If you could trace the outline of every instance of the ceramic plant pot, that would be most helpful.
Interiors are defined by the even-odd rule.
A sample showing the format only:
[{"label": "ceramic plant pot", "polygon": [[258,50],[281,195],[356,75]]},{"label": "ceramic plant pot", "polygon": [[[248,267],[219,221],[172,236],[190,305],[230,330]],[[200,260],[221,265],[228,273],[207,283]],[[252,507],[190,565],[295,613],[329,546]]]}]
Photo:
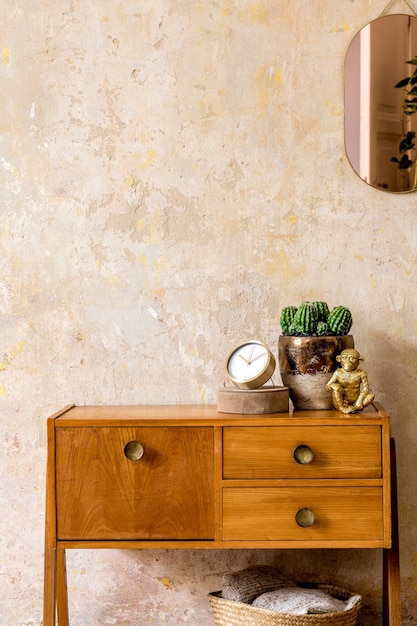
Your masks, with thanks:
[{"label": "ceramic plant pot", "polygon": [[294,408],[308,410],[329,409],[333,408],[331,393],[327,391],[325,387],[332,374],[339,366],[336,357],[344,349],[354,347],[354,340],[352,335],[336,336],[317,336],[309,337],[280,335],[278,349],[279,355],[279,366],[283,385],[289,388],[289,392]]}]

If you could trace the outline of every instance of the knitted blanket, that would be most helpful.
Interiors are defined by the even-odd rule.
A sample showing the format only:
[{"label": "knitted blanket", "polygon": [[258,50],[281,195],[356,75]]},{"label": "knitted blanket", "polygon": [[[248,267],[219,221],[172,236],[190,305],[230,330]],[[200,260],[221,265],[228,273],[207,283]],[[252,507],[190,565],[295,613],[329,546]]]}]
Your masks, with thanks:
[{"label": "knitted blanket", "polygon": [[297,587],[285,587],[258,596],[252,603],[252,606],[264,609],[290,614],[300,615],[333,613],[345,611],[351,608],[357,596],[354,596],[345,601],[335,598],[328,593],[322,590]]}]

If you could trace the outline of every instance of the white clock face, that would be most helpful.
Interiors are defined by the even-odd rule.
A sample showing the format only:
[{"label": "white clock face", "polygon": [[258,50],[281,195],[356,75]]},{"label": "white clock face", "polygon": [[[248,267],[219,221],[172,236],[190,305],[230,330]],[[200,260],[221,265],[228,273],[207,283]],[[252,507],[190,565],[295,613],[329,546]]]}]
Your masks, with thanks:
[{"label": "white clock face", "polygon": [[267,349],[262,344],[249,342],[237,348],[229,358],[227,366],[228,371],[231,378],[237,381],[242,382],[248,381],[259,375],[264,370],[268,363],[269,359],[269,354]]}]

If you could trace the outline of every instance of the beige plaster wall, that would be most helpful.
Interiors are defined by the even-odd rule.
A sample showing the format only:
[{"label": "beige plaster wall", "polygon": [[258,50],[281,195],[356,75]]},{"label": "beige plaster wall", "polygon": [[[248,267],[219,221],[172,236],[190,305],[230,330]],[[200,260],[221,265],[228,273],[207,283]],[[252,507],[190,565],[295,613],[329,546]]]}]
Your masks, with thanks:
[{"label": "beige plaster wall", "polygon": [[[343,127],[343,60],[355,32],[385,9],[386,0],[7,0],[0,5],[0,143],[0,405],[1,409],[0,626],[41,625],[46,416],[68,403],[215,403],[226,353],[242,338],[261,337],[277,352],[280,308],[307,298],[350,306],[354,317],[353,333],[377,397],[390,412],[399,452],[400,519],[404,614],[409,625],[417,613],[416,484],[417,208],[417,194],[396,196],[371,189],[356,176],[345,157]],[[368,551],[270,552],[102,552],[70,552],[68,563],[72,626],[142,626],[213,625],[205,594],[220,587],[223,573],[250,563],[271,562],[303,578],[328,579],[364,593],[366,608],[362,623],[380,625],[380,554]],[[406,4],[398,2],[397,11],[407,11]]]}]

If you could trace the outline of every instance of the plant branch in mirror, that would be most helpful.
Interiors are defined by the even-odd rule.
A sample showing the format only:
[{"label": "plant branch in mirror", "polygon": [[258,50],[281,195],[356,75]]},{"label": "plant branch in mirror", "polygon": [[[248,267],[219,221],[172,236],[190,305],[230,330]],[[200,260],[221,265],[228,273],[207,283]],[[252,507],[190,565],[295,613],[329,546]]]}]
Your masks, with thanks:
[{"label": "plant branch in mirror", "polygon": [[[416,165],[417,155],[410,159],[410,151],[417,151],[415,146],[416,132],[408,130],[407,127],[410,117],[417,112],[417,54],[414,58],[406,62],[411,65],[416,66],[412,75],[400,80],[395,86],[395,88],[404,88],[404,94],[402,110],[402,138],[399,145],[399,154],[402,155],[400,159],[392,156],[391,161],[398,164],[398,169],[403,170],[407,170]],[[417,189],[417,167],[414,174],[414,180],[413,189]]]}]

